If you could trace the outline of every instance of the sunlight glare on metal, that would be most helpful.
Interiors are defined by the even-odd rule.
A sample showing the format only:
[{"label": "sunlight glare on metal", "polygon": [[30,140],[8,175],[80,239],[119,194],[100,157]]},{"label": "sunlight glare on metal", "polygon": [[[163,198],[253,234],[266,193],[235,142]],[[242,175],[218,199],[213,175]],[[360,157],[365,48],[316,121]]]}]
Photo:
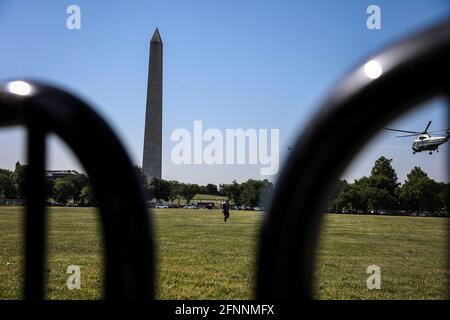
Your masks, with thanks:
[{"label": "sunlight glare on metal", "polygon": [[380,77],[383,72],[381,64],[378,61],[374,60],[369,60],[364,66],[364,71],[367,77],[368,77],[371,79],[375,79],[379,77]]},{"label": "sunlight glare on metal", "polygon": [[14,94],[24,96],[29,95],[32,91],[32,86],[26,82],[24,81],[11,81],[13,82],[9,82],[7,86],[9,92],[13,93]]}]

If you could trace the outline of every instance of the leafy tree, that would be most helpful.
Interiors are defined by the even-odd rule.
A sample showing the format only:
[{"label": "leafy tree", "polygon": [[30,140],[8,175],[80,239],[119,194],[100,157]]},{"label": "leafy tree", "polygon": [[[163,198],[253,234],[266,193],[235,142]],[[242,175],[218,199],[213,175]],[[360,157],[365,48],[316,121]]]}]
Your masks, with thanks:
[{"label": "leafy tree", "polygon": [[89,181],[88,177],[86,175],[82,174],[77,174],[73,175],[70,175],[63,178],[64,179],[69,182],[72,183],[73,187],[72,193],[69,198],[72,198],[75,203],[79,203],[80,202],[81,192],[84,187],[88,185]]},{"label": "leafy tree", "polygon": [[207,190],[206,186],[199,185],[199,189],[198,193],[203,194],[208,194],[208,190]]},{"label": "leafy tree", "polygon": [[218,190],[217,185],[211,184],[207,184],[206,187],[206,193],[212,195],[218,195]]},{"label": "leafy tree", "polygon": [[434,180],[430,179],[424,171],[419,167],[414,167],[408,175],[400,191],[400,198],[406,208],[422,213],[424,211],[434,211],[441,206],[438,189],[439,185]]},{"label": "leafy tree", "polygon": [[93,190],[90,184],[86,184],[81,191],[80,197],[80,201],[83,205],[88,206],[93,206],[97,205],[97,201],[94,194]]},{"label": "leafy tree", "polygon": [[268,205],[270,200],[272,197],[274,190],[275,187],[274,184],[266,179],[264,180],[263,181],[263,187],[261,191],[260,198],[260,205],[265,206],[267,206]]},{"label": "leafy tree", "polygon": [[180,197],[181,193],[181,184],[177,181],[173,180],[169,180],[171,181],[168,181],[169,187],[169,199],[172,203],[173,202]]},{"label": "leafy tree", "polygon": [[349,184],[342,182],[339,187],[340,191],[338,195],[333,202],[334,206],[341,209],[344,208],[366,212],[369,210],[373,210],[377,211],[388,208],[392,209],[398,206],[398,192],[399,185],[397,175],[391,165],[392,159],[388,159],[382,156],[376,160],[369,177],[365,177],[355,180],[353,184]]},{"label": "leafy tree", "polygon": [[450,212],[450,183],[445,183],[441,182],[438,186],[439,190],[439,197],[444,210],[448,213]]},{"label": "leafy tree", "polygon": [[342,209],[357,210],[357,209],[365,206],[362,198],[360,193],[357,189],[354,182],[353,184],[347,184],[343,186],[336,199],[335,202],[336,207],[342,210]]},{"label": "leafy tree", "polygon": [[220,194],[227,197],[229,199],[228,200],[232,201],[236,204],[240,204],[241,203],[241,199],[240,199],[242,188],[241,190],[241,185],[235,180],[230,184],[220,184],[219,186],[220,190],[219,194]]},{"label": "leafy tree", "polygon": [[374,187],[372,187],[370,182],[370,178],[366,177],[363,177],[355,181],[351,189],[351,194],[353,198],[352,201],[352,209],[356,210],[360,210],[364,212],[367,212],[371,206],[374,197],[376,192]]},{"label": "leafy tree", "polygon": [[17,197],[20,199],[24,200],[25,198],[25,191],[26,171],[27,165],[22,165],[18,162],[17,161],[13,177],[13,179],[17,193]]},{"label": "leafy tree", "polygon": [[150,194],[148,178],[143,171],[142,168],[136,165],[135,164],[134,169],[136,174],[138,178],[138,180],[144,194],[144,196],[147,200],[150,196]]},{"label": "leafy tree", "polygon": [[198,194],[200,189],[198,185],[196,184],[183,183],[182,185],[181,183],[181,190],[180,188],[181,194],[184,198],[185,198],[187,203],[191,203],[190,202],[195,195]]},{"label": "leafy tree", "polygon": [[339,179],[332,194],[330,203],[328,207],[333,212],[340,212],[341,210],[346,205],[342,205],[339,201],[339,196],[342,191],[349,186],[345,179]]},{"label": "leafy tree", "polygon": [[263,198],[263,194],[272,187],[272,183],[270,183],[267,179],[263,181],[259,180],[250,179],[240,185],[240,191],[241,189],[240,198],[244,205],[247,205],[252,207],[261,206]]},{"label": "leafy tree", "polygon": [[383,156],[376,160],[374,165],[371,171],[371,175],[370,176],[372,180],[371,185],[377,188],[386,190],[393,196],[394,196],[399,185],[397,175],[391,164],[394,159],[388,159]]},{"label": "leafy tree", "polygon": [[370,210],[378,211],[385,208],[391,208],[397,205],[397,198],[393,196],[385,189],[376,186],[373,177],[363,177],[356,180],[351,184],[341,182],[341,190],[336,198],[333,202],[337,209],[337,210],[346,209],[357,211],[367,212]]},{"label": "leafy tree", "polygon": [[373,209],[387,209],[385,208],[393,209],[398,207],[399,201],[399,185],[398,178],[396,173],[391,164],[394,159],[388,159],[383,156],[376,160],[374,165],[371,171],[370,181],[370,185],[376,189],[374,195],[375,199],[372,199]]},{"label": "leafy tree", "polygon": [[234,203],[236,204],[240,204],[241,202],[241,191],[242,191],[240,183],[239,185],[236,180],[233,180],[232,184],[231,185],[231,197]]},{"label": "leafy tree", "polygon": [[46,179],[45,181],[46,189],[46,195],[47,199],[55,198],[54,197],[54,190],[55,180],[50,179]]},{"label": "leafy tree", "polygon": [[157,201],[162,200],[168,201],[170,196],[170,185],[168,181],[154,177],[150,182],[149,188],[150,192],[150,196],[151,198],[155,198]]},{"label": "leafy tree", "polygon": [[225,196],[229,199],[227,200],[231,200],[233,195],[232,188],[233,188],[231,184],[220,184],[219,187],[220,191],[219,192],[220,195]]},{"label": "leafy tree", "polygon": [[68,202],[73,196],[76,190],[76,187],[75,187],[73,182],[68,179],[64,178],[59,178],[55,180],[53,191],[54,194],[53,197],[56,201],[63,204],[67,204]]},{"label": "leafy tree", "polygon": [[17,197],[17,194],[13,179],[13,174],[12,172],[7,170],[1,169],[0,172],[0,198],[13,199]]}]

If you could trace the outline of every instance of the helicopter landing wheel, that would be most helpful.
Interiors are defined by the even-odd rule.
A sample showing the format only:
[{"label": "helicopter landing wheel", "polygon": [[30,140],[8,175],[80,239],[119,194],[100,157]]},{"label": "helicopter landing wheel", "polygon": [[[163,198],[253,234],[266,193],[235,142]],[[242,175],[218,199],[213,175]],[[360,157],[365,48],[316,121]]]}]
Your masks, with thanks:
[{"label": "helicopter landing wheel", "polygon": [[416,154],[415,150],[414,152],[413,150],[413,154]]},{"label": "helicopter landing wheel", "polygon": [[429,154],[432,155],[432,152],[430,150]]}]

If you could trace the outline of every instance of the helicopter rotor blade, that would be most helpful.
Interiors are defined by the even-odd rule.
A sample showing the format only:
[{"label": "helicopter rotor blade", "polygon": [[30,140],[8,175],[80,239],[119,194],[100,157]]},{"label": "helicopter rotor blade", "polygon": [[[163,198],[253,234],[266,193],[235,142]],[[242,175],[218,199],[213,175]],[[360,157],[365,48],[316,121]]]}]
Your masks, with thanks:
[{"label": "helicopter rotor blade", "polygon": [[387,130],[399,132],[410,133],[416,135],[421,133],[422,132],[411,131],[401,130],[389,128],[385,128],[385,130]]},{"label": "helicopter rotor blade", "polygon": [[449,132],[450,128],[450,127],[445,128],[440,130],[435,130],[427,132],[428,134],[437,133],[445,133]]},{"label": "helicopter rotor blade", "polygon": [[410,135],[406,135],[396,136],[396,138],[401,138],[406,137],[417,136],[417,134],[408,134]]},{"label": "helicopter rotor blade", "polygon": [[449,129],[443,129],[441,130],[430,131],[428,132],[429,134],[434,133],[445,132]]},{"label": "helicopter rotor blade", "polygon": [[432,122],[433,121],[429,121],[428,124],[423,132],[424,133],[426,133]]}]

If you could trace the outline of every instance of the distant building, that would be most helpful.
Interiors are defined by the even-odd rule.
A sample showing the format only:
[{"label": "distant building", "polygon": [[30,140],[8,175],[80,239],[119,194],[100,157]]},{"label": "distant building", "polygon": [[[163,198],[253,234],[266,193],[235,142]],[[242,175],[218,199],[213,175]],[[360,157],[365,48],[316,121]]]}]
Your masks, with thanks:
[{"label": "distant building", "polygon": [[50,180],[55,180],[59,178],[64,178],[68,176],[72,176],[80,174],[80,173],[75,170],[45,170],[46,178]]},{"label": "distant building", "polygon": [[197,205],[198,208],[207,209],[211,209],[216,208],[221,206],[215,206],[215,202],[198,200],[196,201],[192,201],[192,205],[193,204]]},{"label": "distant building", "polygon": [[[45,170],[45,175],[47,179],[51,180],[55,180],[59,178],[63,178],[69,176],[79,175],[80,174],[78,171],[74,170]],[[26,167],[26,165],[22,165],[18,160],[15,165],[15,169],[17,172],[19,168],[22,167]]]}]

